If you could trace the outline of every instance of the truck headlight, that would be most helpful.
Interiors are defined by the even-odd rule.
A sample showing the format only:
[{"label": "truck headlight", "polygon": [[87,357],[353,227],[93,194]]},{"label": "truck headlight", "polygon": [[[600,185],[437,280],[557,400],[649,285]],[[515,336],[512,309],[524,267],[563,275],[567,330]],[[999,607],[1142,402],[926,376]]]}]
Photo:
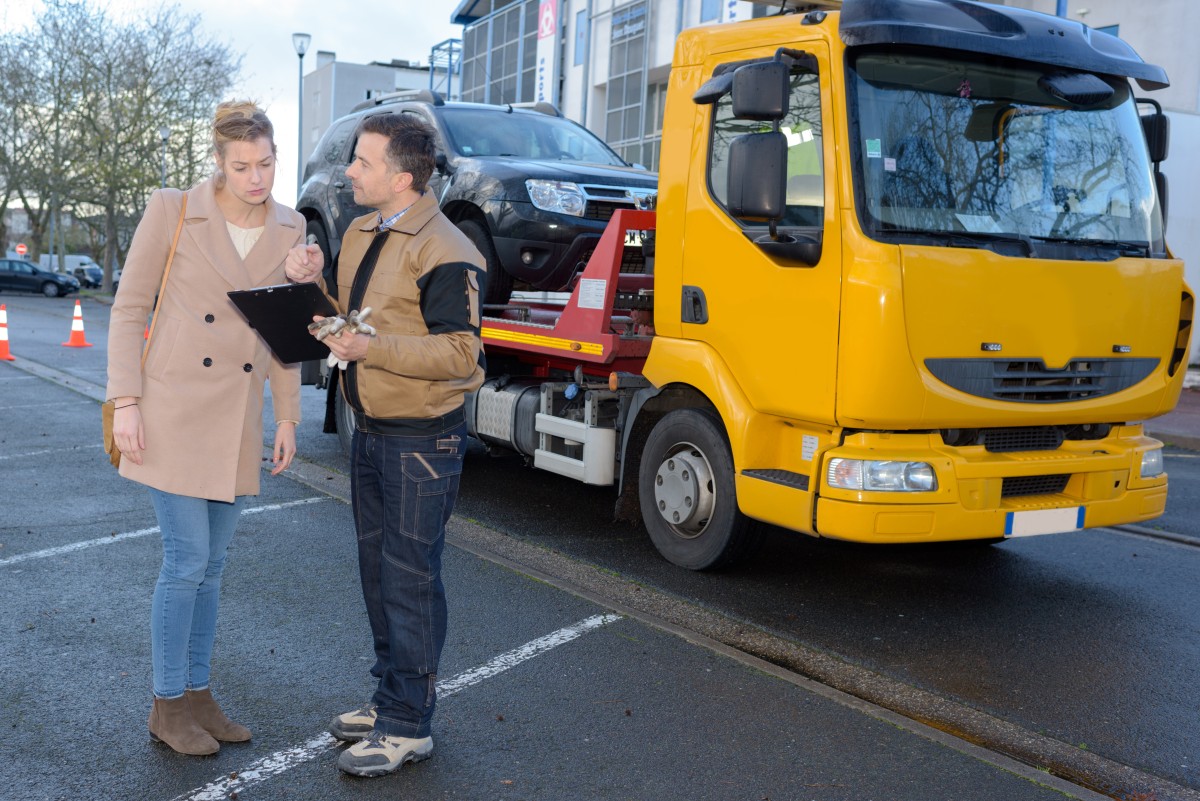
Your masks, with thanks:
[{"label": "truck headlight", "polygon": [[936,475],[931,465],[923,462],[883,461],[835,458],[830,461],[827,471],[827,484],[831,487],[851,490],[901,492],[923,492],[936,490],[938,486]]},{"label": "truck headlight", "polygon": [[546,211],[580,217],[584,214],[586,203],[583,192],[576,183],[536,179],[527,179],[525,184],[532,203],[536,208]]},{"label": "truck headlight", "polygon": [[1164,471],[1162,449],[1157,447],[1156,449],[1144,452],[1142,455],[1140,473],[1140,478],[1152,478],[1162,475]]}]

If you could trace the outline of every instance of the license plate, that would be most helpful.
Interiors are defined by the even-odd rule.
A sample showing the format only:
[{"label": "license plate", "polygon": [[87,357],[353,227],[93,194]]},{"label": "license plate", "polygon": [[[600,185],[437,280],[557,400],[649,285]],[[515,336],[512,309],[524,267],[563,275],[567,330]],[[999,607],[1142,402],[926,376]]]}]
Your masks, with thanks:
[{"label": "license plate", "polygon": [[1005,530],[1005,537],[1031,536],[1076,531],[1084,528],[1085,516],[1085,506],[1064,508],[1006,513]]},{"label": "license plate", "polygon": [[626,231],[624,244],[627,246],[635,246],[640,247],[643,243],[643,231],[630,229]]}]

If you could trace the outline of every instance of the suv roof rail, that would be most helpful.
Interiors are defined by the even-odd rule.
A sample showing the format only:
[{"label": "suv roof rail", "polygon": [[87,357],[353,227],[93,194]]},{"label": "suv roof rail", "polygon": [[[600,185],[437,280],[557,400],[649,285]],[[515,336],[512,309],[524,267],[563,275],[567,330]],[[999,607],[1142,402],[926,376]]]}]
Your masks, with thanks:
[{"label": "suv roof rail", "polygon": [[509,109],[527,109],[550,116],[561,117],[562,115],[558,108],[554,105],[546,101],[532,101],[506,104]]},{"label": "suv roof rail", "polygon": [[379,95],[359,103],[352,108],[351,112],[358,111],[390,103],[404,101],[412,101],[425,102],[435,106],[441,106],[445,104],[444,98],[438,92],[428,89],[413,90],[409,89]]}]

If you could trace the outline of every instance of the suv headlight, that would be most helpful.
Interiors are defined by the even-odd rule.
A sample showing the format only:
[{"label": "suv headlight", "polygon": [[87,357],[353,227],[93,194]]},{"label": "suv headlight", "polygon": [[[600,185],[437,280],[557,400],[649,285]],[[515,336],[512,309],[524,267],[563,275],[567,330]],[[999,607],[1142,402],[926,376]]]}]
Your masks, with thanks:
[{"label": "suv headlight", "polygon": [[1163,458],[1163,453],[1161,447],[1142,453],[1140,472],[1140,478],[1153,478],[1162,475],[1164,471]]},{"label": "suv headlight", "polygon": [[936,490],[938,486],[936,475],[931,465],[923,462],[883,461],[834,458],[830,461],[827,471],[827,482],[830,487],[850,490],[900,492],[924,492]]},{"label": "suv headlight", "polygon": [[582,191],[576,183],[534,179],[528,179],[525,184],[532,203],[536,208],[546,211],[582,217],[586,206],[586,201]]}]

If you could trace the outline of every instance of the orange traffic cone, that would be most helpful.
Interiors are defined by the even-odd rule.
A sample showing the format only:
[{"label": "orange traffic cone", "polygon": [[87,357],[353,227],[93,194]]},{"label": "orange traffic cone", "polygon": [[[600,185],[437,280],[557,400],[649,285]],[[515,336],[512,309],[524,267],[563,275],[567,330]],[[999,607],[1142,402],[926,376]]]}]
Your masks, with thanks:
[{"label": "orange traffic cone", "polygon": [[0,304],[0,360],[15,360],[15,357],[11,355],[9,348],[6,305]]},{"label": "orange traffic cone", "polygon": [[87,342],[85,337],[80,300],[76,300],[73,319],[69,340],[61,345],[68,347],[93,347],[92,343]]}]

